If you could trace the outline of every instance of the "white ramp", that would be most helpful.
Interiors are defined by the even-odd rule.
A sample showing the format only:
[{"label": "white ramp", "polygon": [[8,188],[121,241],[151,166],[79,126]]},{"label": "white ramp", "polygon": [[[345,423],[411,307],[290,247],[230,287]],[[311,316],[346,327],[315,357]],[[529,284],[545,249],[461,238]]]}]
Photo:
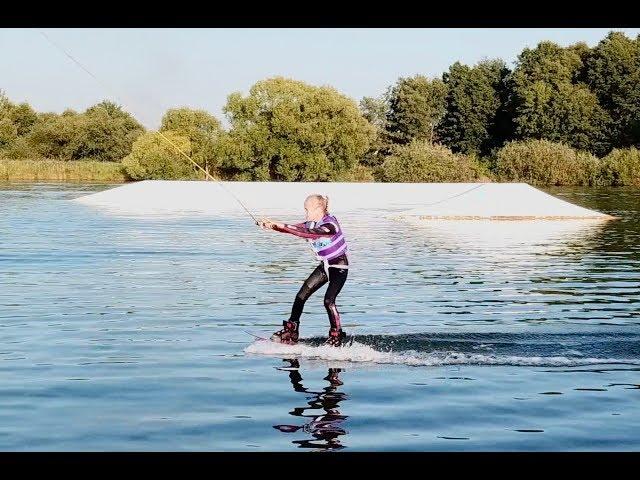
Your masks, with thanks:
[{"label": "white ramp", "polygon": [[403,212],[403,216],[415,216],[421,219],[484,220],[522,220],[603,219],[611,219],[611,216],[575,205],[555,197],[524,183],[486,183],[476,188],[472,188],[460,195],[449,198],[443,201],[425,205]]},{"label": "white ramp", "polygon": [[78,198],[74,201],[104,209],[114,214],[178,214],[193,213],[219,215],[242,215],[246,214],[233,195],[240,199],[255,216],[303,214],[303,202],[307,195],[316,193],[329,196],[331,213],[365,213],[376,210],[417,219],[468,220],[596,219],[601,220],[615,218],[608,215],[577,206],[547,194],[524,183],[330,183],[171,181],[144,181],[128,184]]}]

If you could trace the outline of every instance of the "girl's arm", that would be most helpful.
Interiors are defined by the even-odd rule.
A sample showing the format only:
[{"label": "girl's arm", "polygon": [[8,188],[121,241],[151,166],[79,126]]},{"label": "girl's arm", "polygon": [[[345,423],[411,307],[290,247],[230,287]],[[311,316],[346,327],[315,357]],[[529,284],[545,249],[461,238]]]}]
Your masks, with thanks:
[{"label": "girl's arm", "polygon": [[274,223],[272,225],[272,229],[283,233],[288,233],[302,238],[317,239],[323,237],[329,237],[335,235],[336,229],[333,224],[326,224],[318,227],[308,228],[305,223],[293,224],[295,225]]},{"label": "girl's arm", "polygon": [[304,222],[295,224],[286,224],[279,222],[273,221],[269,219],[263,218],[255,223],[262,228],[270,229],[274,229],[274,225],[277,225],[281,227],[286,226],[293,229],[307,231],[306,223],[308,222]]}]

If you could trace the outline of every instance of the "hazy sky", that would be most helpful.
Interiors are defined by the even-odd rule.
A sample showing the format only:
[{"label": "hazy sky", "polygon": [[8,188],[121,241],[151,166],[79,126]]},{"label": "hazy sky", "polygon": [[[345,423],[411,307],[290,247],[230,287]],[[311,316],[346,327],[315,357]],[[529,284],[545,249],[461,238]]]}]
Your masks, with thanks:
[{"label": "hazy sky", "polygon": [[541,40],[551,40],[565,46],[583,40],[592,47],[611,30],[619,30],[634,38],[640,33],[640,29],[613,28],[606,29],[44,29],[45,33],[99,79],[99,83],[53,46],[36,29],[0,29],[0,88],[15,102],[27,101],[39,111],[61,112],[66,108],[81,110],[106,98],[114,99],[147,127],[156,129],[165,110],[170,107],[185,106],[205,109],[222,119],[222,108],[229,93],[236,91],[246,92],[256,81],[272,76],[281,75],[317,85],[328,84],[357,100],[364,96],[378,96],[399,77],[419,74],[438,76],[456,61],[472,64],[484,58],[500,57],[510,65],[525,46],[533,47]]}]

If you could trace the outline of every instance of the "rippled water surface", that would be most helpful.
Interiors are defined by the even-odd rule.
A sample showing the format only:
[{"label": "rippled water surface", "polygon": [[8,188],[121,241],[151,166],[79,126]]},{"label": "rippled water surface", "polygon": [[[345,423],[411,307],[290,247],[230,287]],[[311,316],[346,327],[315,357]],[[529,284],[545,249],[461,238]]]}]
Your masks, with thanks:
[{"label": "rippled water surface", "polygon": [[622,217],[614,222],[405,222],[375,211],[340,217],[351,247],[352,270],[338,301],[346,331],[354,337],[352,345],[338,350],[320,344],[329,329],[320,291],[307,303],[301,329],[303,344],[282,347],[250,336],[269,336],[287,316],[296,291],[316,264],[305,242],[258,229],[246,218],[227,219],[193,215],[121,217],[69,201],[110,185],[0,184],[0,450],[214,450],[218,451],[359,450],[636,450],[640,449],[640,190],[553,189],[548,191],[570,202]]}]

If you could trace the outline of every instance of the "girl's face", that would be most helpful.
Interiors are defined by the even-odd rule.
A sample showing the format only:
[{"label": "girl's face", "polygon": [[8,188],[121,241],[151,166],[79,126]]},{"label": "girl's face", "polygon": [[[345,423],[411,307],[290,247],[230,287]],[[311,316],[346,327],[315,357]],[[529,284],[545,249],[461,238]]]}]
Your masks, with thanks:
[{"label": "girl's face", "polygon": [[316,200],[312,198],[305,201],[304,205],[306,216],[306,221],[317,221],[321,220],[324,216],[324,211],[320,203]]}]

